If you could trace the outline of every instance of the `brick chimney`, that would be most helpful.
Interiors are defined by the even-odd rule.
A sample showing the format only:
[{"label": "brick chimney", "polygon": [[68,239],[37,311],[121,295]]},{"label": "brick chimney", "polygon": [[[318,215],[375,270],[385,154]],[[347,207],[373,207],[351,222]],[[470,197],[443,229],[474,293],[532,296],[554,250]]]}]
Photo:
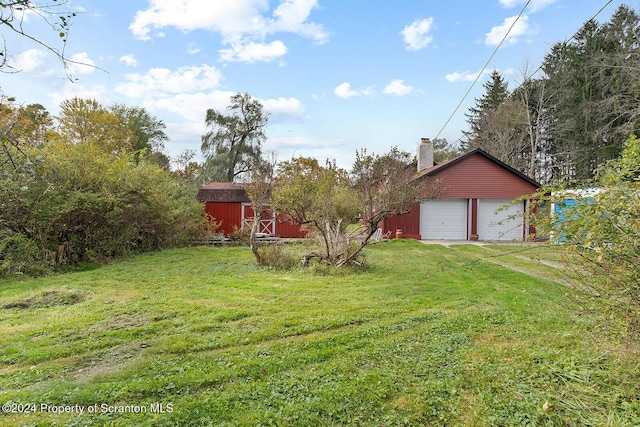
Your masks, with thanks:
[{"label": "brick chimney", "polygon": [[417,157],[417,171],[418,173],[426,169],[431,168],[434,164],[433,155],[433,145],[429,138],[421,138],[420,144],[418,148]]}]

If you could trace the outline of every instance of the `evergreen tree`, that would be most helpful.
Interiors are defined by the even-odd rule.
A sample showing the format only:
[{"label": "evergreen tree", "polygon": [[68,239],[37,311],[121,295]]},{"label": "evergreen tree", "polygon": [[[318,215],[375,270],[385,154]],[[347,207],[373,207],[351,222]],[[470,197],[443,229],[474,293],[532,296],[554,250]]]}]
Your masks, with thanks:
[{"label": "evergreen tree", "polygon": [[496,112],[501,104],[509,97],[508,85],[498,70],[493,70],[489,79],[483,86],[485,89],[485,94],[480,98],[475,100],[477,105],[469,108],[469,113],[465,114],[470,129],[465,133],[465,138],[461,142],[461,147],[463,151],[467,151],[477,148],[482,148],[486,146],[487,142],[483,135],[486,124],[492,114]]},{"label": "evergreen tree", "polygon": [[545,58],[543,68],[548,80],[548,85],[553,94],[547,107],[549,114],[548,130],[553,160],[553,179],[577,182],[591,179],[599,165],[619,155],[628,136],[638,130],[638,96],[640,92],[640,80],[637,76],[637,70],[640,63],[638,54],[640,30],[638,14],[626,6],[620,6],[608,24],[602,25],[593,20],[587,21],[570,42],[557,43]]}]

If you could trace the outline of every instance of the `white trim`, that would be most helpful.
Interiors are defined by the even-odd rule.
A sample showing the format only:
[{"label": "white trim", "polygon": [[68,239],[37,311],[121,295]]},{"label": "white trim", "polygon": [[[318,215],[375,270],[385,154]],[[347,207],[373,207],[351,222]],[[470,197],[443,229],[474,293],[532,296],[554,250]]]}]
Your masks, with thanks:
[{"label": "white trim", "polygon": [[[275,236],[275,227],[276,219],[275,212],[272,211],[272,217],[269,219],[261,219],[260,222],[258,232],[259,233],[271,236]],[[243,230],[245,226],[251,226],[254,220],[255,216],[249,217],[245,217],[245,210],[248,206],[250,208],[252,207],[251,203],[245,203],[247,202],[241,204],[241,227]]]}]

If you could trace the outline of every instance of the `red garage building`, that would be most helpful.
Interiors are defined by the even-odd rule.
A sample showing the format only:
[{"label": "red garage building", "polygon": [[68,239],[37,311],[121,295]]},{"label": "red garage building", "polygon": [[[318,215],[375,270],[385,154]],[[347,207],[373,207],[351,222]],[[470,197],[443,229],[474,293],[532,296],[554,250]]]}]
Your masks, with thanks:
[{"label": "red garage building", "polygon": [[415,182],[419,185],[437,185],[442,193],[441,198],[425,200],[408,214],[390,218],[381,224],[384,233],[395,234],[396,230],[402,230],[403,236],[417,239],[432,240],[506,240],[523,241],[535,232],[529,225],[526,215],[528,200],[511,203],[520,197],[533,194],[541,185],[537,182],[480,149],[476,149],[453,159],[439,164],[433,165],[433,145],[425,138],[420,145],[418,152],[418,177]]},{"label": "red garage building", "polygon": [[[205,185],[199,189],[197,197],[199,201],[205,203],[205,211],[210,221],[220,222],[219,232],[227,236],[233,234],[235,230],[240,230],[255,220],[250,200],[244,188],[244,183],[215,182]],[[260,233],[270,236],[285,238],[295,238],[304,237],[306,233],[299,225],[292,224],[276,214],[270,209],[264,209],[260,219]]]}]

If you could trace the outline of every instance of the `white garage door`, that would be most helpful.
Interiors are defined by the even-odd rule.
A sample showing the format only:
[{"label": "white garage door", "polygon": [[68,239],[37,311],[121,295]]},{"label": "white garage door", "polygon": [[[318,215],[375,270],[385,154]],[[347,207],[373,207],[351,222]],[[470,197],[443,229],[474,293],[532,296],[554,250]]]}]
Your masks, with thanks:
[{"label": "white garage door", "polygon": [[[522,202],[519,202],[515,205],[511,205],[511,200],[500,200],[480,199],[478,202],[478,234],[480,240],[523,240],[523,211]],[[506,205],[510,205],[504,210],[496,211]]]},{"label": "white garage door", "polygon": [[467,199],[442,199],[440,200],[430,200],[421,202],[420,219],[420,232],[422,239],[431,240],[467,240],[467,216],[468,204]]}]

